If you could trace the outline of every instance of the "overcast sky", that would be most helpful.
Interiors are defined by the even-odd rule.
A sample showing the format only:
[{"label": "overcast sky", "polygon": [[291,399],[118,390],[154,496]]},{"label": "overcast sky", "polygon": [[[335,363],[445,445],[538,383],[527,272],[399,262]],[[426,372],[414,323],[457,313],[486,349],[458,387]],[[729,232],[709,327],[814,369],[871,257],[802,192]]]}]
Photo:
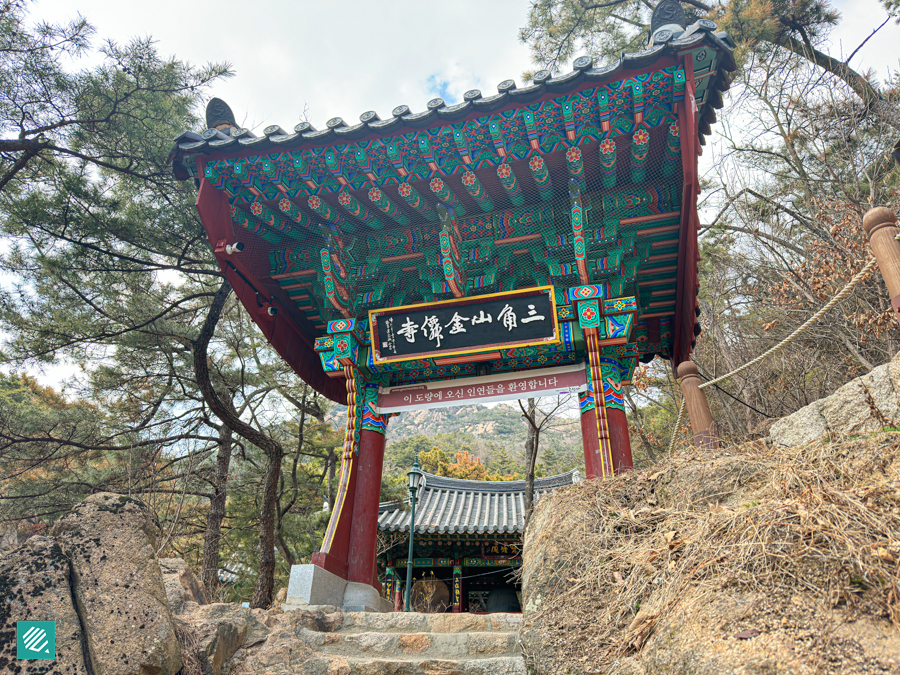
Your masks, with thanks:
[{"label": "overcast sky", "polygon": [[[39,0],[33,7],[33,16],[58,21],[81,13],[97,28],[98,37],[126,41],[129,37],[149,35],[158,40],[160,51],[195,64],[228,60],[237,72],[233,79],[216,84],[211,93],[230,103],[239,124],[255,128],[277,123],[289,131],[300,119],[306,105],[311,124],[323,129],[326,120],[338,115],[353,125],[364,111],[374,110],[385,120],[396,105],[407,104],[415,112],[424,110],[427,101],[439,95],[449,103],[459,101],[464,91],[477,87],[489,95],[503,79],[513,78],[520,82],[522,72],[532,69],[528,49],[517,40],[518,29],[525,24],[529,0],[454,0],[438,2],[402,0],[323,2],[253,2],[229,0],[155,0],[151,2],[125,2],[113,0]],[[831,50],[834,56],[847,55],[886,17],[877,0],[843,0],[835,4],[845,14]],[[853,58],[854,67],[875,68],[880,75],[897,68],[900,51],[900,27],[890,22]]]}]

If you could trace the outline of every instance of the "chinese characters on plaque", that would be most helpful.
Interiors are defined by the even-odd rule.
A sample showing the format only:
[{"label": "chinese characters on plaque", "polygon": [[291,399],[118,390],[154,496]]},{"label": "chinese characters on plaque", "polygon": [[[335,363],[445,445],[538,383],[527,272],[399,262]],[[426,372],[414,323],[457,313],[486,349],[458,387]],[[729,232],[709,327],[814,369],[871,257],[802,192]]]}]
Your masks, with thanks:
[{"label": "chinese characters on plaque", "polygon": [[502,557],[504,558],[517,556],[521,554],[520,547],[516,544],[501,542],[495,542],[482,545],[482,554],[486,557]]},{"label": "chinese characters on plaque", "polygon": [[378,362],[390,361],[449,353],[466,353],[483,349],[529,344],[552,343],[557,341],[557,326],[552,288],[513,292],[499,296],[478,297],[393,309],[374,310],[370,314],[374,360]]}]

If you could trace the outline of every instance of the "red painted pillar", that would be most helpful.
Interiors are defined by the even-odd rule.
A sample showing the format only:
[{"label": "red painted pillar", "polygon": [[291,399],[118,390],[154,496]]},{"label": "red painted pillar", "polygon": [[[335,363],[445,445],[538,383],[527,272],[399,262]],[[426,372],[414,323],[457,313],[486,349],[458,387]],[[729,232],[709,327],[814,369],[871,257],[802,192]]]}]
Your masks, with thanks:
[{"label": "red painted pillar", "polygon": [[607,417],[609,428],[613,466],[616,475],[633,469],[633,463],[630,442],[630,438],[626,412],[617,408],[607,407]]},{"label": "red painted pillar", "polygon": [[[602,380],[589,370],[588,390],[579,396],[581,428],[585,460],[586,477],[590,479],[604,476],[603,453],[598,424],[598,413],[607,432],[613,471],[616,475],[633,469],[629,432],[626,413],[621,409],[603,404]],[[603,406],[602,410],[598,411],[598,406]],[[607,467],[606,476],[610,473]],[[592,365],[586,364],[589,369]]]},{"label": "red painted pillar", "polygon": [[331,516],[320,551],[313,553],[311,562],[345,579],[348,579],[348,556],[350,551],[352,518],[355,507],[356,490],[359,460],[354,441],[357,417],[363,415],[362,404],[364,393],[361,381],[353,369],[347,365],[345,369],[347,393],[348,412],[340,473],[338,479],[338,488]]},{"label": "red painted pillar", "polygon": [[[336,503],[334,508],[337,513],[333,512],[332,519],[334,523],[333,534],[328,550],[321,550],[312,554],[312,563],[325,569],[345,579],[348,577],[348,554],[350,549],[351,531],[351,515],[354,509],[355,494],[357,479],[357,469],[355,461],[352,459],[343,461],[351,463],[347,468],[348,476],[346,483],[346,495],[342,503]],[[341,498],[339,494],[335,502]],[[342,465],[342,474],[345,467]]]},{"label": "red painted pillar", "polygon": [[358,473],[350,533],[350,545],[348,559],[348,581],[369,584],[373,584],[373,569],[375,565],[379,507],[385,440],[385,435],[365,428],[360,433],[360,447],[358,461]]}]

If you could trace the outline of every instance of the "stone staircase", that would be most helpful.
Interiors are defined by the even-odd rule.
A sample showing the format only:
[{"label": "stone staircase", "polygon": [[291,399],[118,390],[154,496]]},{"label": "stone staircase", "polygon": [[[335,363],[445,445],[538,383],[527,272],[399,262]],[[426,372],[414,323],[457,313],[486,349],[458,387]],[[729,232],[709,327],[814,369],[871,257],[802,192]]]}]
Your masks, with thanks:
[{"label": "stone staircase", "polygon": [[313,651],[304,658],[302,672],[311,675],[516,675],[526,673],[525,663],[518,645],[517,635],[522,623],[521,614],[495,614],[491,615],[345,612],[329,614],[326,621],[303,620],[294,624],[293,636]]}]

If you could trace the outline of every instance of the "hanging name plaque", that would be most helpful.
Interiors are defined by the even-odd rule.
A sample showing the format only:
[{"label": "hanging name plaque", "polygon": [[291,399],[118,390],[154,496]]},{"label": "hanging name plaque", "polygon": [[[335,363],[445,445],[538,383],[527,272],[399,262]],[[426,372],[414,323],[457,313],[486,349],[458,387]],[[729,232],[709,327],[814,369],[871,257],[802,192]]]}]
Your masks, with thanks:
[{"label": "hanging name plaque", "polygon": [[494,349],[502,349],[559,343],[559,332],[553,286],[547,286],[510,292],[400,307],[370,310],[369,318],[374,363],[379,364],[442,356],[467,354]]}]

